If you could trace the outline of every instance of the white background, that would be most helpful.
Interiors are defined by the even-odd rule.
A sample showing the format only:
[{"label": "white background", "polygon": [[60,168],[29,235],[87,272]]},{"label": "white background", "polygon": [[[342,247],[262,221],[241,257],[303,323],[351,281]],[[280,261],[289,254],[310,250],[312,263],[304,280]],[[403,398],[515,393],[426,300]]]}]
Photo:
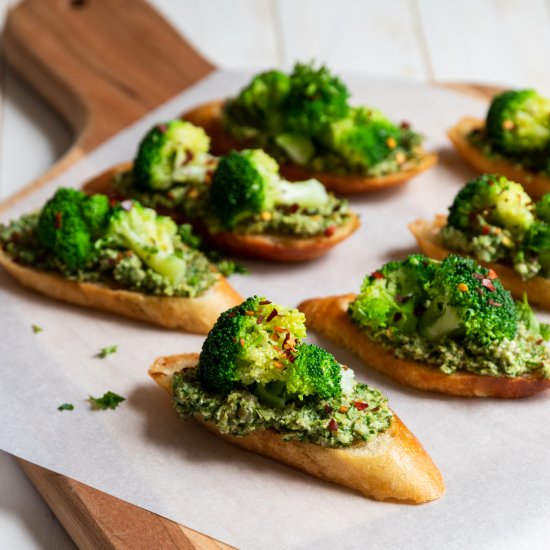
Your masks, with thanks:
[{"label": "white background", "polygon": [[[550,0],[464,0],[460,2],[439,0],[341,0],[337,3],[323,0],[157,0],[153,1],[173,23],[201,52],[218,66],[231,69],[246,68],[289,67],[296,59],[325,61],[335,71],[355,72],[417,80],[473,81],[515,86],[533,86],[550,93],[550,34]],[[0,199],[5,198],[43,172],[70,145],[71,137],[65,126],[2,64],[0,71]],[[71,548],[72,543],[9,456],[0,453],[0,548]],[[0,0],[0,16],[11,2]]]}]

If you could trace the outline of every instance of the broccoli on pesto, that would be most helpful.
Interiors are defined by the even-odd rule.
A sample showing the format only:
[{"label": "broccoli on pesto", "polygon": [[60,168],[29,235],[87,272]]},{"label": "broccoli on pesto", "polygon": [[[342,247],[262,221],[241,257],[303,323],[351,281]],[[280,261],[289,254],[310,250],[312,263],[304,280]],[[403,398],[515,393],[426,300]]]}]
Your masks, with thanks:
[{"label": "broccoli on pesto", "polygon": [[452,255],[439,262],[418,254],[401,261],[390,262],[365,278],[359,294],[349,307],[348,313],[351,319],[364,330],[369,337],[390,349],[398,356],[421,361],[438,366],[442,371],[450,374],[463,370],[483,375],[512,377],[533,374],[550,377],[550,355],[543,341],[549,337],[548,328],[537,321],[527,302],[515,303],[508,291],[504,289],[495,272],[480,266],[473,259]]},{"label": "broccoli on pesto", "polygon": [[550,273],[550,195],[544,195],[538,203],[534,203],[520,184],[513,182],[502,176],[491,174],[485,174],[468,182],[457,195],[449,209],[447,223],[441,230],[440,235],[443,245],[452,250],[466,253],[481,261],[488,262],[499,262],[512,266],[524,280],[536,276],[549,277]]},{"label": "broccoli on pesto", "polygon": [[259,429],[275,429],[285,439],[296,439],[328,446],[341,446],[368,440],[389,427],[392,416],[385,399],[378,391],[356,381],[352,370],[338,363],[328,351],[311,344],[303,343],[306,333],[304,315],[297,310],[254,296],[221,315],[204,342],[197,369],[191,369],[175,375],[173,388],[175,407],[182,416],[189,417],[197,414],[214,423],[221,432],[242,436]]},{"label": "broccoli on pesto", "polygon": [[259,74],[235,97],[225,101],[222,117],[222,123],[225,130],[238,140],[250,146],[263,148],[281,163],[291,163],[321,171],[372,176],[379,176],[401,171],[406,163],[413,164],[418,160],[422,138],[410,129],[408,124],[396,125],[378,111],[364,107],[354,107],[349,104],[349,93],[345,85],[324,66],[317,68],[312,64],[297,63],[290,75],[277,71],[271,71]]},{"label": "broccoli on pesto", "polygon": [[470,142],[482,149],[487,156],[501,156],[520,164],[525,168],[535,171],[541,171],[549,174],[550,166],[549,160],[550,148],[550,99],[544,97],[532,89],[510,90],[495,96],[487,113],[485,128],[481,130],[474,130],[470,135]]},{"label": "broccoli on pesto", "polygon": [[60,188],[39,212],[24,216],[6,225],[0,225],[0,247],[17,262],[38,269],[56,272],[71,280],[101,282],[148,294],[193,297],[202,294],[218,280],[219,274],[202,253],[185,244],[184,239],[190,240],[188,226],[178,226],[171,218],[157,215],[155,211],[129,200],[112,208],[104,195],[88,196],[77,190]]},{"label": "broccoli on pesto", "polygon": [[139,148],[132,170],[116,175],[112,185],[119,195],[132,198],[147,207],[172,211],[174,215],[194,223],[199,223],[212,233],[227,230],[251,234],[281,234],[307,238],[332,233],[340,226],[349,221],[350,213],[347,202],[328,194],[322,184],[315,179],[291,183],[281,178],[277,161],[259,149],[254,149],[231,153],[221,159],[207,154],[209,141],[203,130],[180,120],[157,126],[146,135]]}]

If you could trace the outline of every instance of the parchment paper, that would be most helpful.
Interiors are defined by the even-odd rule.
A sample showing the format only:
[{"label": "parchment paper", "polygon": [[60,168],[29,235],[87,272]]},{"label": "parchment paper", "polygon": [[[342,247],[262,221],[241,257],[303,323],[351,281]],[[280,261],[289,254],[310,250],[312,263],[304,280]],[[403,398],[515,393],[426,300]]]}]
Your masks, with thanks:
[{"label": "parchment paper", "polygon": [[[181,421],[172,410],[169,397],[147,377],[147,368],[156,356],[200,350],[201,338],[59,303],[23,289],[2,271],[0,275],[0,349],[2,380],[0,387],[0,449],[73,478],[241,548],[438,548],[455,549],[550,548],[549,394],[516,401],[452,398],[405,388],[365,368],[357,358],[311,334],[310,341],[325,345],[356,372],[358,378],[385,391],[392,407],[426,447],[445,477],[448,492],[437,502],[419,506],[376,502],[228,445],[195,424]],[[364,275],[389,260],[417,250],[405,224],[412,220],[444,212],[465,179],[473,175],[451,151],[444,131],[463,114],[483,115],[485,104],[443,89],[419,84],[348,77],[356,101],[380,107],[395,120],[407,119],[428,136],[428,146],[440,152],[440,166],[418,177],[402,189],[351,199],[352,206],[362,215],[362,229],[325,258],[301,265],[275,265],[248,261],[252,276],[231,278],[231,283],[245,296],[257,293],[287,304],[296,304],[305,298],[357,290]],[[2,216],[3,221],[40,206],[58,185],[80,186],[87,178],[115,163],[132,158],[139,138],[152,124],[175,116],[201,102],[236,92],[249,75],[216,73],[105,144],[61,176]],[[91,411],[85,398],[102,394],[109,389],[128,398],[116,411]],[[94,357],[100,348],[118,343],[120,351],[103,360]],[[65,402],[75,403],[75,411],[58,412],[57,406]],[[40,325],[44,331],[34,335],[30,324]]]}]

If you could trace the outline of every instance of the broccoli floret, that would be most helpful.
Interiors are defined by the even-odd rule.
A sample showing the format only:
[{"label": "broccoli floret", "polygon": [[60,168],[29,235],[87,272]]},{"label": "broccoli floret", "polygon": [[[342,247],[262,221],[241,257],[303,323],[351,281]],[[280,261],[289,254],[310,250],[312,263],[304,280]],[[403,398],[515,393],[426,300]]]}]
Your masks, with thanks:
[{"label": "broccoli floret", "polygon": [[288,96],[291,84],[289,76],[277,70],[273,70],[256,75],[248,86],[241,91],[238,97],[228,100],[224,107],[224,124],[230,126],[232,131],[238,139],[246,139],[256,134],[259,129],[275,135],[282,131],[284,121],[282,111],[282,105]]},{"label": "broccoli floret", "polygon": [[330,126],[327,141],[328,145],[341,156],[352,169],[364,169],[379,163],[388,157],[395,148],[400,144],[401,130],[379,112],[359,108],[351,110],[349,116],[333,122]]},{"label": "broccoli floret", "polygon": [[487,138],[499,149],[505,153],[513,154],[531,152],[543,149],[547,146],[550,140],[550,100],[543,97],[533,90],[511,90],[496,96],[493,100],[487,115],[486,124],[486,130]]},{"label": "broccoli floret", "polygon": [[328,124],[347,115],[349,108],[348,103],[349,93],[345,85],[324,66],[317,69],[312,65],[297,63],[290,77],[291,83],[290,93],[286,102],[287,128],[294,133],[307,136],[316,136],[322,133]]},{"label": "broccoli floret", "polygon": [[543,195],[541,199],[536,203],[535,208],[536,214],[539,219],[547,223],[550,223],[550,193],[546,193],[548,194]]},{"label": "broccoli floret", "polygon": [[304,315],[297,310],[288,308],[259,297],[251,297],[241,304],[225,312],[220,316],[204,342],[199,361],[199,376],[201,383],[208,391],[227,394],[236,387],[245,387],[257,395],[260,400],[273,407],[282,407],[288,400],[301,399],[307,396],[329,397],[341,394],[340,379],[340,366],[331,354],[319,348],[301,343],[306,334]]},{"label": "broccoli floret", "polygon": [[507,229],[515,236],[522,236],[534,221],[532,201],[520,184],[510,181],[506,177],[490,174],[485,174],[470,181],[459,192],[449,210],[448,225],[466,233],[479,234],[487,224],[494,225]]},{"label": "broccoli floret", "polygon": [[188,122],[177,120],[173,120],[166,123],[157,125],[148,132],[140,143],[133,167],[133,181],[136,188],[142,190],[165,190],[171,188],[174,183],[188,181],[190,171],[185,169],[193,160],[205,155],[209,151],[210,140],[204,130]]},{"label": "broccoli floret", "polygon": [[110,213],[109,203],[106,197],[99,195],[89,197],[77,190],[66,188],[60,188],[55,194],[44,206],[39,217],[36,234],[39,242],[48,250],[54,253],[57,258],[70,269],[76,270],[82,267],[90,260],[93,250],[93,240],[99,236],[105,229]]},{"label": "broccoli floret", "polygon": [[482,344],[506,338],[513,339],[517,330],[517,314],[514,302],[509,292],[504,289],[495,272],[479,266],[474,260],[450,254],[438,265],[432,282],[427,286],[429,301],[429,305],[419,322],[419,333],[429,340],[439,340],[446,337],[465,337]]},{"label": "broccoli floret", "polygon": [[525,252],[529,255],[535,254],[537,262],[546,273],[550,270],[550,224],[540,221],[542,222],[536,222],[530,227],[525,236],[519,253]]},{"label": "broccoli floret", "polygon": [[185,260],[181,256],[180,240],[177,224],[169,217],[157,215],[155,211],[144,207],[137,202],[125,201],[116,207],[111,217],[106,236],[115,244],[131,250],[149,267],[175,284],[181,281],[185,275],[187,267]]},{"label": "broccoli floret", "polygon": [[399,334],[409,334],[415,331],[417,325],[419,312],[423,307],[427,297],[426,287],[433,279],[437,263],[420,254],[409,256],[405,261],[393,261],[386,264],[372,274],[367,276],[362,284],[360,293],[349,307],[349,312],[353,319],[361,326],[376,330],[391,327],[393,331]]},{"label": "broccoli floret", "polygon": [[81,204],[81,212],[85,222],[91,234],[93,239],[97,239],[105,232],[111,211],[108,196],[97,194],[85,198]]},{"label": "broccoli floret", "polygon": [[316,180],[291,183],[281,179],[278,173],[279,168],[276,161],[261,150],[246,150],[241,152],[233,152],[222,158],[213,177],[210,193],[210,202],[214,212],[224,227],[232,229],[243,218],[271,210],[278,205],[297,205],[303,208],[318,208],[328,201],[329,197],[323,185]]}]

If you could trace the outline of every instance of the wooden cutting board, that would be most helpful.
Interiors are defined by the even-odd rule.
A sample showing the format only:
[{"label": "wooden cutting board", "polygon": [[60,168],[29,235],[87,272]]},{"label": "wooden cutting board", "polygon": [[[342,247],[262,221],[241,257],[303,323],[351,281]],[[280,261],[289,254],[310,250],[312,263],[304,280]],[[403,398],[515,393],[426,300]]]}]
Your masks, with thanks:
[{"label": "wooden cutting board", "polygon": [[[74,144],[64,157],[42,176],[0,205],[0,211],[12,205],[64,170],[105,140],[214,70],[214,66],[196,52],[152,7],[142,0],[25,0],[9,13],[4,34],[4,46],[7,59],[16,72],[53,106],[72,127],[75,137]],[[20,465],[79,547],[84,548],[148,548],[217,549],[230,547],[207,536],[63,476],[19,459]],[[490,97],[499,89],[473,85],[453,85],[454,89],[484,98]]]}]

